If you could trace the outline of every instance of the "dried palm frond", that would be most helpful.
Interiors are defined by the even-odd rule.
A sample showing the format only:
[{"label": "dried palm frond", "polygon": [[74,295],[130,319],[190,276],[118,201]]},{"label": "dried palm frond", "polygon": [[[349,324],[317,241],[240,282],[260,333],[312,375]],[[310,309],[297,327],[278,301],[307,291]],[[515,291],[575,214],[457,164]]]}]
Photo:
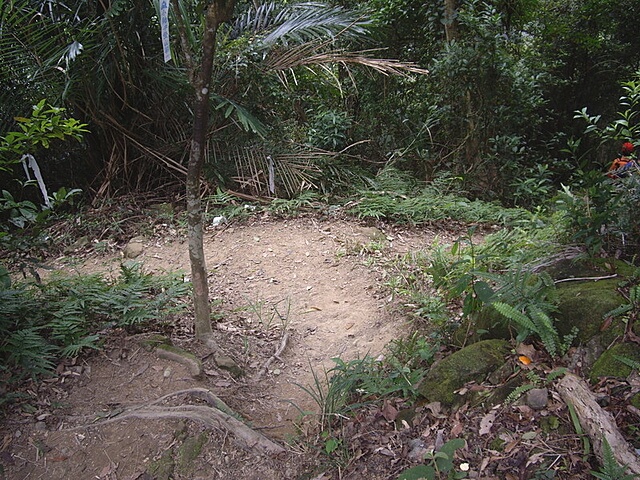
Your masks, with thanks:
[{"label": "dried palm frond", "polygon": [[222,148],[218,144],[212,152],[216,162],[234,165],[235,175],[232,179],[236,182],[239,188],[254,195],[268,197],[291,197],[305,190],[318,188],[317,179],[322,172],[317,163],[335,157],[336,153],[317,150],[299,149],[285,153],[270,152],[265,145],[254,145],[245,147],[226,145]]},{"label": "dried palm frond", "polygon": [[271,54],[265,61],[267,68],[279,71],[292,69],[301,66],[311,66],[327,64],[341,64],[345,65],[353,64],[365,66],[385,75],[395,75],[406,76],[412,73],[424,75],[430,72],[411,62],[403,62],[395,59],[373,58],[370,54],[381,50],[369,50],[350,52],[341,50],[327,51],[322,51],[317,43],[307,43],[302,45],[284,50],[273,50]]}]

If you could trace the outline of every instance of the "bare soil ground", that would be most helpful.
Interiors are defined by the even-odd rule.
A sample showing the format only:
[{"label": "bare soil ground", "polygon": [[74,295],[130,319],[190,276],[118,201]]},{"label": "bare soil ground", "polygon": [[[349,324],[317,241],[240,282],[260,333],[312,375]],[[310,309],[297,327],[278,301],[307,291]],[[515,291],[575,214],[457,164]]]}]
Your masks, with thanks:
[{"label": "bare soil ground", "polygon": [[[314,373],[323,379],[324,369],[333,367],[332,357],[348,359],[383,353],[386,344],[406,332],[406,319],[396,313],[383,285],[385,272],[377,266],[376,257],[391,257],[429,247],[437,236],[446,244],[456,237],[446,231],[379,229],[337,219],[301,218],[284,221],[264,218],[237,225],[225,225],[207,230],[205,243],[216,329],[221,346],[244,368],[246,375],[237,379],[216,367],[207,352],[193,340],[191,318],[179,318],[171,333],[174,344],[195,353],[203,360],[205,375],[195,380],[182,364],[161,358],[144,346],[147,335],[129,335],[118,331],[110,333],[104,351],[58,367],[58,375],[31,387],[37,402],[7,418],[0,441],[0,459],[6,479],[255,479],[341,478],[340,468],[329,470],[319,462],[320,454],[301,441],[313,425],[313,415],[301,418],[300,411],[317,412],[317,405],[303,387],[314,389]],[[122,409],[155,401],[164,395],[191,388],[206,388],[215,393],[259,431],[287,447],[287,453],[277,458],[258,456],[237,447],[232,435],[185,419],[117,419]],[[149,272],[189,270],[186,240],[167,227],[160,235],[145,239],[143,253],[135,259]],[[123,258],[119,255],[92,255],[73,265],[66,259],[60,259],[57,265],[68,270],[116,272]],[[345,478],[393,478],[384,464],[384,452],[372,467],[356,469]],[[257,374],[287,334],[287,346],[258,381]],[[195,401],[180,394],[163,400],[162,405],[179,405]]]}]

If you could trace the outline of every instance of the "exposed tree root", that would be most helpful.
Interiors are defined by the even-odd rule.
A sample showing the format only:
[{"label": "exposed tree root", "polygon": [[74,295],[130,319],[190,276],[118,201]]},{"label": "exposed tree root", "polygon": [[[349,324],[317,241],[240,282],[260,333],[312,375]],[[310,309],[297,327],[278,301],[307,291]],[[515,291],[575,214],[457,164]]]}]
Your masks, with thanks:
[{"label": "exposed tree root", "polygon": [[262,376],[266,373],[271,363],[276,359],[283,361],[279,357],[282,353],[286,347],[288,342],[289,337],[289,333],[284,332],[280,343],[274,354],[267,360],[263,366],[257,373],[254,377],[254,381],[260,380]]},{"label": "exposed tree root", "polygon": [[202,373],[202,365],[199,359],[189,352],[171,345],[167,345],[161,344],[156,347],[156,353],[160,359],[162,358],[177,362],[185,366],[193,377],[199,377]]},{"label": "exposed tree root", "polygon": [[[203,388],[192,388],[171,393],[163,396],[151,402],[126,408],[118,414],[103,421],[81,426],[73,429],[94,427],[133,418],[150,419],[185,419],[199,422],[210,428],[224,429],[233,435],[237,444],[244,448],[257,454],[279,455],[286,452],[285,448],[269,439],[265,436],[249,427],[241,421],[237,419],[233,411],[220,399],[208,390]],[[189,395],[205,401],[208,405],[159,406],[158,404],[178,395]]]},{"label": "exposed tree root", "polygon": [[626,466],[630,472],[640,475],[640,459],[634,452],[620,432],[612,415],[600,407],[596,401],[595,396],[584,380],[574,374],[567,374],[558,384],[557,389],[565,402],[574,406],[577,415],[583,428],[590,437],[596,454],[602,462],[603,456],[603,445],[605,438],[610,446],[614,456],[619,464]]}]

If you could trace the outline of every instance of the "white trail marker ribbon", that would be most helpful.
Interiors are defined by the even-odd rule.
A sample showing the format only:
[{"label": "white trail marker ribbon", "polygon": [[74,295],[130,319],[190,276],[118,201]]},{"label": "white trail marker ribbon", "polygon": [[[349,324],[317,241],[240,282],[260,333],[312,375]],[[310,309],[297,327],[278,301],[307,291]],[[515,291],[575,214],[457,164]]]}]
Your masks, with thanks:
[{"label": "white trail marker ribbon", "polygon": [[167,62],[171,60],[170,42],[168,13],[169,5],[168,0],[159,0],[160,4],[160,14],[161,36],[162,43],[163,47],[164,61]]}]

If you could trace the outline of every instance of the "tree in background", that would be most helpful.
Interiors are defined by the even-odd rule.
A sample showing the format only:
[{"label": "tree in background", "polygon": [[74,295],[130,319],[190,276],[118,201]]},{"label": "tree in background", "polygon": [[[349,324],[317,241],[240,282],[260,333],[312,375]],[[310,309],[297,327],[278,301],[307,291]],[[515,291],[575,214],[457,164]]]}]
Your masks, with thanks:
[{"label": "tree in background", "polygon": [[[216,130],[211,131],[209,99],[215,94],[216,102],[214,113],[225,107],[225,120],[233,114],[246,129],[258,134],[264,131],[263,125],[236,101],[223,95],[237,82],[228,70],[220,69],[214,77],[214,62],[220,37],[242,44],[243,48],[236,51],[236,62],[241,55],[252,56],[259,55],[265,73],[337,63],[366,65],[384,73],[399,73],[405,70],[423,73],[420,69],[390,60],[373,59],[335,46],[338,35],[363,35],[362,21],[358,16],[342,9],[316,4],[305,4],[282,7],[275,4],[267,4],[249,9],[232,27],[228,26],[222,31],[222,25],[231,20],[235,1],[213,1],[206,9],[201,42],[195,42],[195,29],[179,0],[174,0],[173,5],[180,38],[181,51],[194,92],[194,118],[187,177],[187,206],[189,235],[189,249],[194,290],[196,336],[215,349],[211,328],[206,269],[203,246],[203,225],[201,201],[201,176],[208,139]],[[242,37],[244,32],[250,33],[252,38]],[[219,125],[214,116],[213,125]]]}]

